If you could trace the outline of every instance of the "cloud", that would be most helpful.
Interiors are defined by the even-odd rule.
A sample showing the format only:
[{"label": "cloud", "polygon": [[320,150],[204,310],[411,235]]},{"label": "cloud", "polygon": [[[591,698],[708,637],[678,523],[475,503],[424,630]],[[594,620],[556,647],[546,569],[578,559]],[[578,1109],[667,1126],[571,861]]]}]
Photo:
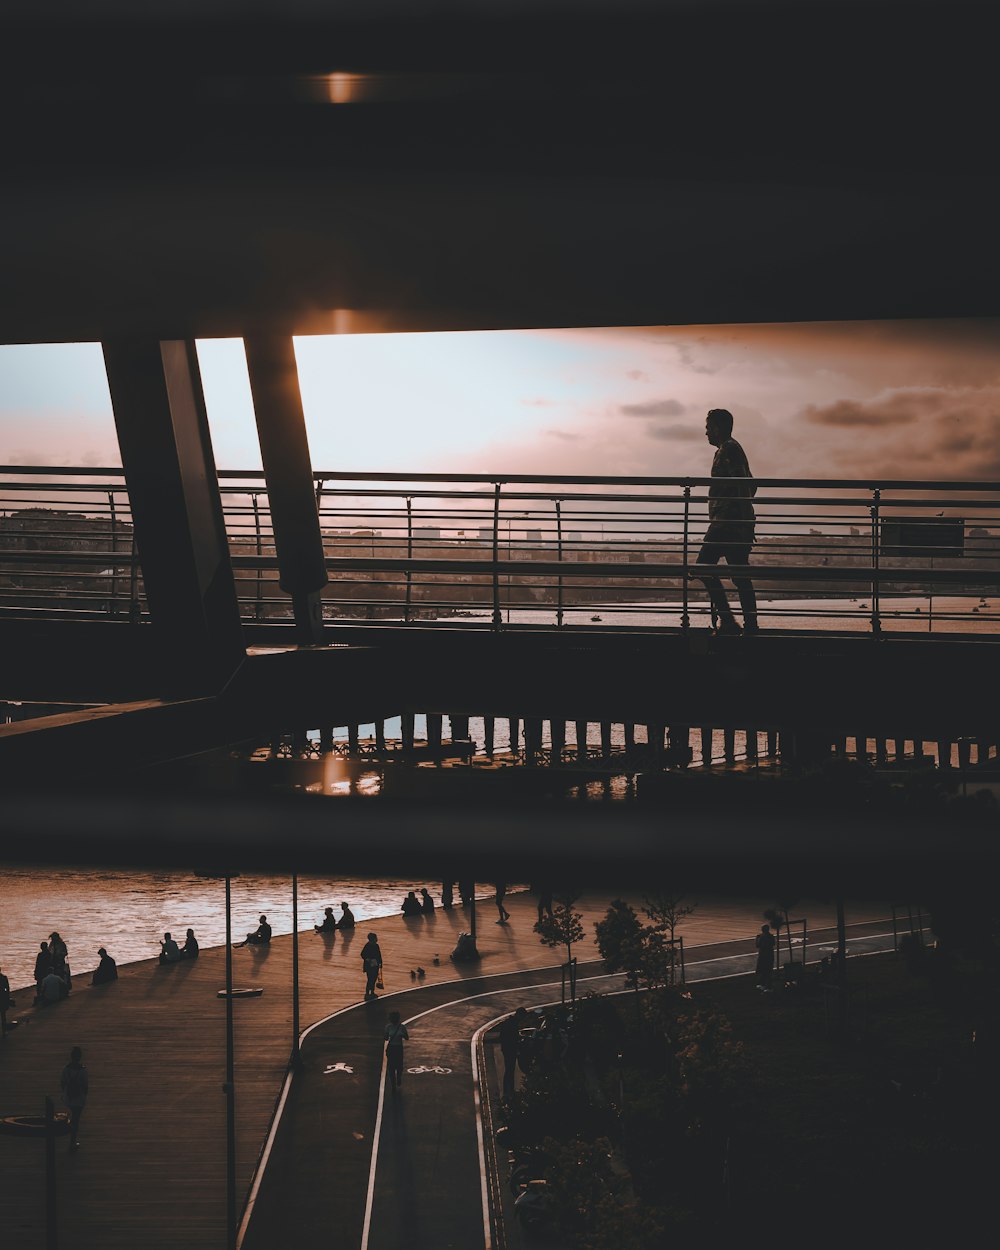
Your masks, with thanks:
[{"label": "cloud", "polygon": [[674,399],[662,399],[633,404],[620,405],[619,411],[623,415],[631,417],[656,418],[669,418],[683,415],[686,410],[686,406]]},{"label": "cloud", "polygon": [[[713,366],[696,364],[694,356],[690,349],[686,345],[676,344],[681,364],[691,372],[708,375],[718,372],[721,366]],[[704,336],[697,341],[702,344],[707,344]]]},{"label": "cloud", "polygon": [[543,432],[544,436],[568,442],[577,442],[581,441],[582,435],[557,429],[548,429]]},{"label": "cloud", "polygon": [[651,380],[648,374],[642,370],[637,369],[627,371],[626,377],[633,381],[646,382]]},{"label": "cloud", "polygon": [[815,424],[839,427],[882,427],[913,423],[918,419],[914,404],[906,391],[896,391],[865,400],[842,399],[822,406],[808,405],[800,412],[801,419]]},{"label": "cloud", "polygon": [[703,438],[703,431],[691,426],[669,426],[649,425],[646,432],[648,436],[659,440],[682,441],[691,441]]}]

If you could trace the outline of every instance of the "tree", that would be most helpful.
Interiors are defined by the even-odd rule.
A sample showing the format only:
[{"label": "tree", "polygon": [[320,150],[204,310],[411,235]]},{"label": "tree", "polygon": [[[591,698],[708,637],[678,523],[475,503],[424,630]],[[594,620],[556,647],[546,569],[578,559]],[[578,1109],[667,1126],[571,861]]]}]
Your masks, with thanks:
[{"label": "tree", "polygon": [[684,895],[659,893],[644,899],[643,911],[652,923],[646,930],[647,961],[651,971],[656,971],[657,983],[674,986],[676,978],[677,929],[681,922],[695,910],[695,903],[684,903]]},{"label": "tree", "polygon": [[566,965],[569,972],[571,992],[571,998],[575,1003],[575,969],[572,954],[572,945],[582,940],[584,936],[581,913],[573,910],[572,905],[576,896],[556,899],[551,915],[544,916],[534,924],[534,930],[539,936],[543,944],[554,948],[565,944],[567,951]]},{"label": "tree", "polygon": [[644,930],[633,908],[620,898],[611,903],[603,920],[596,922],[595,929],[597,947],[609,972],[625,972],[630,985],[638,982],[638,976],[643,964],[643,952]]}]

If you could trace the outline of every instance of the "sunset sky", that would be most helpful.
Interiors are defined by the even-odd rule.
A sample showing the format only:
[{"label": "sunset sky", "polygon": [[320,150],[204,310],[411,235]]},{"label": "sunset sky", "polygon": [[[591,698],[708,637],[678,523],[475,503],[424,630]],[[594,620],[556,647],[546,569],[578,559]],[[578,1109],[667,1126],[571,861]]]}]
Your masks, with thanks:
[{"label": "sunset sky", "polygon": [[[707,473],[712,455],[702,433],[706,408],[728,406],[757,476],[856,476],[1000,479],[1000,321],[917,321],[349,336],[295,340],[314,467],[318,470],[527,472],[682,475]],[[96,344],[0,346],[0,461],[7,463],[117,465],[119,460],[101,353]],[[260,465],[242,345],[237,339],[198,343],[218,467],[251,470]]]}]

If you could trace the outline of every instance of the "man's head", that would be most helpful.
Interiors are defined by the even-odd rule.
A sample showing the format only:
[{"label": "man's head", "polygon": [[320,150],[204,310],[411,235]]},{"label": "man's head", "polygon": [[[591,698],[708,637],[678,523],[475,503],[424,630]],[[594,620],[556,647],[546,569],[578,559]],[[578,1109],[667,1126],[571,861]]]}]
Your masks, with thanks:
[{"label": "man's head", "polygon": [[78,1046],[74,1046],[71,1050],[70,1057],[72,1062],[77,1063],[81,1062],[83,1055],[82,1049]]},{"label": "man's head", "polygon": [[106,948],[102,947],[98,949],[98,953],[99,957],[103,959],[107,954]]},{"label": "man's head", "polygon": [[259,924],[264,924],[268,922],[265,914],[261,914],[259,918]]},{"label": "man's head", "polygon": [[708,411],[706,419],[706,439],[714,446],[718,447],[731,436],[733,427],[733,415],[726,409],[713,409]]},{"label": "man's head", "polygon": [[171,932],[167,931],[164,934],[164,941],[168,941],[172,940]]}]

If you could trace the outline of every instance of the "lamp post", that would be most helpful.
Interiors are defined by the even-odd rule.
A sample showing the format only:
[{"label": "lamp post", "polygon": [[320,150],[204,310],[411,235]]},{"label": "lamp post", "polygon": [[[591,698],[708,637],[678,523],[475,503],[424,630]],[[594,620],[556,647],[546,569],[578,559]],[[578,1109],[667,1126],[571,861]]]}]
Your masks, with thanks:
[{"label": "lamp post", "polygon": [[292,877],[292,1044],[290,1066],[297,1069],[300,1065],[299,1036],[300,1030],[299,1015],[299,946],[298,923],[298,890],[297,873],[293,872]]},{"label": "lamp post", "polygon": [[232,950],[231,909],[231,879],[241,874],[229,872],[201,871],[196,870],[194,875],[209,879],[225,879],[225,921],[226,983],[225,990],[226,1012],[226,1074],[223,1088],[226,1098],[227,1171],[226,1186],[226,1213],[227,1219],[226,1250],[236,1250],[237,1240],[236,1187],[235,1083],[234,1056]]}]

